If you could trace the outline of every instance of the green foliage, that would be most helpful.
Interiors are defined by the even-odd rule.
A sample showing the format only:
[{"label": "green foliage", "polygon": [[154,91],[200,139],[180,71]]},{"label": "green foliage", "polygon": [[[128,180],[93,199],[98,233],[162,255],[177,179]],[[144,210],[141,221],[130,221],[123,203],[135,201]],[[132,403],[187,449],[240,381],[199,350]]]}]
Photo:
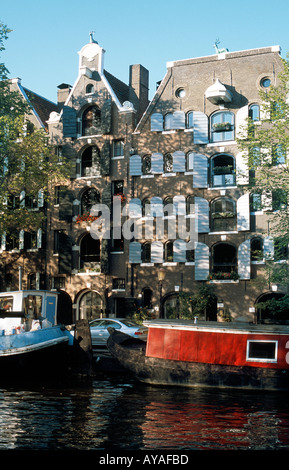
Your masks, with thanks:
[{"label": "green foliage", "polygon": [[[0,233],[23,229],[35,229],[41,226],[44,216],[44,211],[35,211],[21,201],[21,194],[25,194],[26,200],[36,201],[41,191],[46,202],[50,202],[50,189],[56,184],[69,177],[69,167],[64,157],[60,163],[53,147],[48,144],[48,134],[42,129],[29,132],[29,117],[30,107],[23,99],[19,93],[11,91],[7,77],[8,71],[3,63],[0,66],[0,215]],[[10,30],[0,22],[0,52],[4,50],[4,42],[7,38]]]}]

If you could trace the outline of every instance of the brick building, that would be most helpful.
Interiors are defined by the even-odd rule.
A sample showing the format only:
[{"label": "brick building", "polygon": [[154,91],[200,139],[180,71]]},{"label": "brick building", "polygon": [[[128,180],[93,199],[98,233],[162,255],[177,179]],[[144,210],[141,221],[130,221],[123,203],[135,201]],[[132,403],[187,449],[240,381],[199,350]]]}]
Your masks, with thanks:
[{"label": "brick building", "polygon": [[[257,249],[267,253],[274,250],[269,228],[271,205],[259,210],[258,196],[248,193],[249,178],[244,155],[237,146],[236,135],[248,116],[258,123],[262,106],[258,90],[276,83],[278,74],[282,67],[279,46],[236,52],[224,52],[209,56],[167,63],[167,71],[152,100],[148,102],[148,71],[141,65],[131,65],[129,85],[125,84],[104,69],[104,50],[92,39],[79,52],[78,76],[73,86],[64,83],[58,87],[58,110],[53,110],[47,122],[51,140],[60,154],[68,157],[72,165],[71,181],[55,189],[55,205],[49,208],[47,222],[46,271],[47,287],[60,290],[60,306],[65,315],[60,319],[67,322],[106,314],[120,316],[129,315],[135,303],[154,309],[155,315],[167,316],[177,308],[179,292],[194,293],[203,284],[214,288],[215,303],[206,314],[207,320],[217,319],[217,304],[230,313],[233,320],[254,321],[253,308],[257,301],[273,293],[270,285],[261,291],[253,280],[262,275],[264,264],[262,258],[255,259],[252,253]],[[99,217],[99,203],[108,208],[109,220]],[[99,230],[102,221],[102,236],[99,240],[94,234]],[[159,280],[159,274],[164,272],[164,280]]]}]

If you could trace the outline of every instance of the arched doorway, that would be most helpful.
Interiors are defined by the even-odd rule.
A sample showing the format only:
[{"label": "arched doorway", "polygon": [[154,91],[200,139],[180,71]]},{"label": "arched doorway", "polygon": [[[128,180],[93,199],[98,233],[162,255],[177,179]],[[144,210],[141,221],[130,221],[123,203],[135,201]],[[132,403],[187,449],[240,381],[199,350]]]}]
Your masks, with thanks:
[{"label": "arched doorway", "polygon": [[102,299],[99,293],[89,290],[83,293],[80,297],[78,303],[78,317],[81,321],[81,319],[86,319],[90,321],[97,318],[100,318],[102,313]]},{"label": "arched doorway", "polygon": [[255,304],[257,308],[256,307],[257,319],[257,323],[282,323],[284,322],[289,323],[289,301],[286,302],[287,297],[284,293],[271,292],[263,294],[257,299]]},{"label": "arched doorway", "polygon": [[73,323],[72,306],[72,302],[71,298],[67,292],[60,290],[59,292],[57,306],[57,323],[60,324],[68,325]]}]

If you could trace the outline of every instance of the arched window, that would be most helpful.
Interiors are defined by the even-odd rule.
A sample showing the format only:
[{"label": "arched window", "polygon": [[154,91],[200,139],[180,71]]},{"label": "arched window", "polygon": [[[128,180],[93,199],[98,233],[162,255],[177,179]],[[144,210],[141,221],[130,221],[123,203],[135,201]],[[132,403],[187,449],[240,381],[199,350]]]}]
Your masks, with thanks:
[{"label": "arched window", "polygon": [[81,166],[81,176],[87,177],[92,176],[100,176],[100,154],[99,150],[96,146],[92,146],[85,149],[85,150],[82,155]]},{"label": "arched window", "polygon": [[86,94],[90,94],[94,93],[94,88],[93,84],[88,84],[86,87]]},{"label": "arched window", "polygon": [[100,318],[100,316],[102,309],[102,300],[100,295],[96,292],[92,291],[88,291],[83,294],[80,300],[79,305],[79,319],[86,319],[90,321],[96,318]]},{"label": "arched window", "polygon": [[173,262],[173,243],[172,241],[168,241],[167,243],[166,241],[164,248],[165,252],[164,254],[165,262]]},{"label": "arched window", "polygon": [[150,263],[151,261],[151,243],[149,242],[145,242],[142,246],[142,262],[145,263]]},{"label": "arched window", "polygon": [[82,215],[90,213],[90,211],[93,205],[99,203],[100,201],[100,194],[97,190],[93,188],[89,188],[82,194],[81,201],[81,213]]},{"label": "arched window", "polygon": [[100,259],[100,240],[94,239],[88,232],[82,239],[80,245],[80,269],[96,269],[99,267]]},{"label": "arched window", "polygon": [[166,154],[164,157],[164,173],[169,173],[173,172],[173,158],[171,154]]},{"label": "arched window", "polygon": [[230,244],[226,243],[219,243],[214,246],[213,247],[212,266],[212,270],[214,274],[221,273],[229,273],[236,272],[237,266],[237,252],[236,247]]},{"label": "arched window", "polygon": [[257,104],[253,104],[249,106],[249,117],[253,122],[261,120],[260,119],[260,106]]},{"label": "arched window", "polygon": [[186,120],[186,127],[188,128],[192,128],[194,127],[193,114],[194,114],[193,111],[191,111],[187,113]]},{"label": "arched window", "polygon": [[153,293],[151,289],[149,288],[144,288],[143,291],[143,307],[151,309],[152,307],[152,297]]},{"label": "arched window", "polygon": [[211,131],[211,142],[216,142],[229,141],[234,140],[234,113],[227,111],[220,111],[215,113],[211,117],[211,123],[210,127]]},{"label": "arched window", "polygon": [[211,216],[212,220],[211,223],[212,231],[232,231],[236,230],[236,206],[235,201],[229,198],[225,197],[220,197],[212,202],[211,211]]},{"label": "arched window", "polygon": [[91,106],[85,110],[82,116],[82,134],[83,136],[94,135],[101,133],[101,114],[99,108],[96,106]]},{"label": "arched window", "polygon": [[145,175],[151,174],[151,156],[149,155],[147,155],[143,157],[142,164],[142,174]]},{"label": "arched window", "polygon": [[151,207],[150,200],[149,198],[145,198],[142,202],[142,215],[145,216],[150,216],[151,214]]},{"label": "arched window", "polygon": [[211,186],[215,187],[234,186],[236,182],[235,173],[235,160],[233,156],[226,154],[217,155],[211,159]]},{"label": "arched window", "polygon": [[188,195],[186,199],[186,210],[188,215],[190,214],[194,214],[195,212],[195,196],[192,195]]}]

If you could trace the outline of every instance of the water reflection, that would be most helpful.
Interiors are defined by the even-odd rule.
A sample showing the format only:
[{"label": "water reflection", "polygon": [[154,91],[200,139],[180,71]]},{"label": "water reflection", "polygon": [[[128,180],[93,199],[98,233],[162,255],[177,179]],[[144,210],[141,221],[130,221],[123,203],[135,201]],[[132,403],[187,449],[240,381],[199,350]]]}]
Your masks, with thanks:
[{"label": "water reflection", "polygon": [[248,450],[283,450],[289,450],[289,406],[285,395],[272,393],[251,393],[202,389],[166,389],[140,385],[123,377],[103,377],[90,383],[68,385],[24,387],[15,385],[3,386],[0,390],[0,449],[19,449],[52,450],[57,449],[98,450],[150,450],[154,449],[195,450]]}]

